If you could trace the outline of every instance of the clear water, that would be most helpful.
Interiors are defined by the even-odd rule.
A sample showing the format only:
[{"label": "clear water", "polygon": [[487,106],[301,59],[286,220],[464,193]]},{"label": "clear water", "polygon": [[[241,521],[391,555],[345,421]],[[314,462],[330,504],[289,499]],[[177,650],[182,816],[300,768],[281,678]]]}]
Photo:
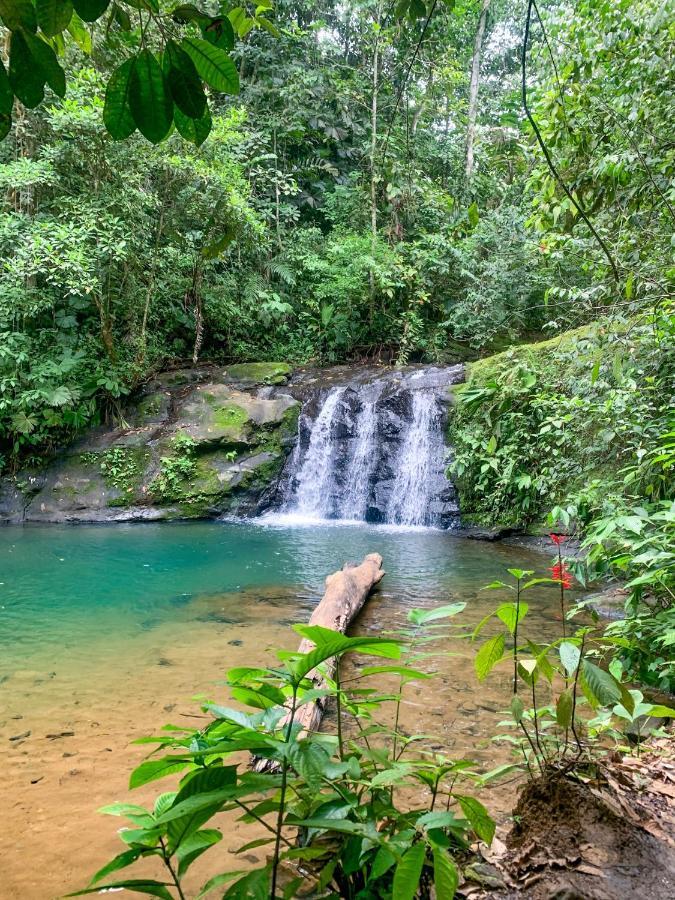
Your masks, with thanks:
[{"label": "clear water", "polygon": [[[122,848],[115,831],[120,824],[96,813],[97,808],[118,799],[150,803],[156,784],[128,796],[127,775],[149,750],[132,742],[141,735],[155,733],[166,723],[200,725],[198,694],[225,702],[224,673],[231,666],[265,663],[269,647],[296,647],[298,639],[288,625],[306,621],[322,593],[324,578],[347,560],[360,560],[367,552],[381,552],[387,574],[355,625],[355,632],[379,634],[402,624],[410,607],[466,600],[465,622],[477,622],[499,599],[480,588],[514,565],[543,571],[549,560],[540,554],[511,547],[469,541],[439,530],[310,523],[306,528],[256,523],[211,523],[3,528],[0,533],[0,737],[10,775],[3,788],[0,815],[13,847],[3,856],[0,899],[44,900],[84,887],[92,873]],[[437,664],[438,678],[409,687],[400,721],[407,731],[438,734],[438,748],[459,758],[468,756],[487,769],[508,759],[508,753],[488,741],[509,702],[509,671],[504,669],[479,686],[473,674],[474,646],[456,640]],[[195,885],[234,865],[229,849],[260,836],[252,825],[229,824],[221,850],[195,868]],[[546,587],[529,599],[528,634],[535,639],[556,636],[557,595]],[[513,795],[497,793],[487,801],[491,809],[507,814]],[[161,876],[148,864],[147,877]],[[40,866],[32,864],[39,846]]]},{"label": "clear water", "polygon": [[272,517],[269,524],[196,523],[99,526],[0,528],[0,677],[19,667],[33,668],[32,661],[45,656],[55,659],[92,656],[105,643],[118,644],[176,622],[184,628],[195,617],[204,617],[203,601],[210,596],[221,597],[225,618],[247,618],[241,596],[249,595],[249,606],[257,605],[254,592],[278,588],[286,603],[284,617],[294,612],[288,590],[293,588],[298,606],[305,607],[321,595],[324,577],[348,560],[356,560],[372,550],[383,554],[387,575],[382,588],[386,595],[397,595],[403,604],[475,590],[503,572],[504,566],[522,562],[523,551],[461,539],[437,530],[331,524],[284,528],[283,517]]}]

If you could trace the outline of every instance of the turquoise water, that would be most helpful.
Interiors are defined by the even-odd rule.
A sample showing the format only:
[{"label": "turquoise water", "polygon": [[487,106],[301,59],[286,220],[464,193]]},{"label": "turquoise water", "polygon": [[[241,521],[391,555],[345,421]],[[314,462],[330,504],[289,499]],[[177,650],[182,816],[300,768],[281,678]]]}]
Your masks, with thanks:
[{"label": "turquoise water", "polygon": [[[151,794],[128,797],[127,776],[148,751],[133,742],[140,736],[157,732],[165,724],[202,724],[197,695],[227,702],[223,675],[230,666],[265,664],[271,647],[297,647],[298,637],[288,625],[306,621],[322,593],[324,578],[348,560],[358,561],[368,552],[380,552],[387,573],[353,628],[356,633],[379,634],[402,624],[410,607],[465,600],[462,622],[478,621],[501,600],[498,594],[480,589],[512,565],[544,572],[549,556],[503,545],[474,542],[441,531],[312,524],[299,526],[212,523],[0,528],[0,739],[11,773],[0,807],[6,831],[12,835],[12,852],[3,859],[0,899],[44,900],[76,889],[121,848],[113,825],[95,809],[114,800],[149,801]],[[438,676],[407,689],[399,725],[410,733],[434,733],[443,752],[472,759],[485,770],[510,759],[509,749],[490,742],[510,698],[510,668],[501,666],[479,685],[473,671],[474,644],[450,639],[445,653],[433,662]],[[527,635],[536,640],[559,634],[557,591],[544,586],[528,596]],[[502,793],[490,797],[489,808],[506,815],[514,797]],[[239,844],[260,835],[233,833],[224,840]],[[34,855],[39,846],[41,866],[25,865]],[[224,867],[203,870],[201,882]]]},{"label": "turquoise water", "polygon": [[[431,529],[401,530],[355,525],[290,527],[210,522],[206,523],[0,528],[0,672],[16,665],[29,665],[32,656],[86,654],[88,646],[105,638],[116,643],[173,622],[210,621],[224,625],[244,622],[261,603],[269,602],[271,618],[279,606],[277,618],[292,618],[297,605],[304,613],[321,594],[324,577],[348,560],[359,560],[368,552],[381,552],[387,574],[381,590],[405,606],[474,592],[502,573],[507,564],[541,569],[546,557],[510,547],[471,541]],[[218,596],[217,609],[202,608],[206,598]]]}]

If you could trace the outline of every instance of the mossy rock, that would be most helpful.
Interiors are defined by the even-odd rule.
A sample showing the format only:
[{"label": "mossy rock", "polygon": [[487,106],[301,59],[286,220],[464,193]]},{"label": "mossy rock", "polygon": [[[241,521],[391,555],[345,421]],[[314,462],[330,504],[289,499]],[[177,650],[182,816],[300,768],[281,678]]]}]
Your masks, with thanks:
[{"label": "mossy rock", "polygon": [[231,382],[249,385],[280,385],[287,382],[293,369],[288,363],[270,362],[256,362],[231,365],[224,370],[224,377]]},{"label": "mossy rock", "polygon": [[241,450],[245,448],[258,446],[266,440],[267,433],[284,424],[284,417],[290,409],[297,405],[297,401],[287,395],[270,398],[260,398],[223,384],[209,383],[198,387],[187,397],[178,410],[179,428],[195,442],[198,452],[213,446],[220,446]]}]

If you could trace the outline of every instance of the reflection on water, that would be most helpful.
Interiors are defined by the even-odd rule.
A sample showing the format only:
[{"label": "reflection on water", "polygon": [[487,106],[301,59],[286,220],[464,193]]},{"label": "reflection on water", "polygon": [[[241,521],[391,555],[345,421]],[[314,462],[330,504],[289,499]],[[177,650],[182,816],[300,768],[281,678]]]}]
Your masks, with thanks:
[{"label": "reflection on water", "polygon": [[[543,571],[549,560],[531,551],[465,540],[442,531],[332,524],[295,527],[273,521],[259,524],[203,523],[123,526],[3,528],[0,532],[0,742],[10,759],[12,778],[3,798],[5,827],[15,836],[13,851],[4,856],[0,898],[43,900],[82,886],[92,871],[119,849],[113,825],[95,813],[96,807],[126,796],[126,775],[146,751],[130,742],[167,722],[200,724],[196,693],[222,699],[223,672],[232,665],[263,663],[268,646],[294,647],[298,641],[287,625],[306,620],[321,595],[325,577],[348,560],[360,560],[367,552],[381,552],[387,574],[357,623],[356,631],[377,633],[403,625],[409,608],[467,600],[463,621],[477,622],[499,599],[480,588],[514,566]],[[507,752],[488,743],[508,701],[509,681],[506,669],[478,687],[472,673],[473,648],[465,641],[454,641],[435,664],[439,678],[408,687],[402,725],[409,732],[434,732],[438,748],[458,757],[468,755],[487,768],[507,760]],[[529,598],[528,633],[535,639],[556,636],[557,593],[545,586]],[[222,855],[201,868],[203,878],[234,865]],[[497,790],[488,802],[499,811],[506,812],[511,795]],[[247,827],[237,825],[222,846],[233,846]],[[38,845],[44,865],[39,871],[29,864]]]}]

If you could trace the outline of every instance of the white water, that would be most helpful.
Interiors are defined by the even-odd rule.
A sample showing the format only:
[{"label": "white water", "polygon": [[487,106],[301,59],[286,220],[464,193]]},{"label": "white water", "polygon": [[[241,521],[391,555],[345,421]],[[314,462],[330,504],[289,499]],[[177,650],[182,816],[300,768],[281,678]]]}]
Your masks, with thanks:
[{"label": "white water", "polygon": [[333,478],[333,468],[331,464],[333,449],[331,434],[336,417],[336,411],[346,388],[333,388],[328,394],[311,431],[309,447],[297,476],[297,486],[294,507],[298,514],[305,517],[328,518],[331,514]]},{"label": "white water", "polygon": [[401,447],[397,462],[397,476],[387,509],[387,522],[410,526],[429,524],[428,506],[432,498],[433,480],[433,470],[437,465],[439,458],[443,460],[444,448],[435,396],[431,392],[414,391],[412,405],[412,419]]},{"label": "white water", "polygon": [[375,383],[362,390],[360,395],[362,407],[355,424],[357,436],[354,442],[354,448],[349,461],[345,481],[338,504],[339,515],[342,519],[363,521],[366,514],[370,489],[370,483],[377,461],[378,418],[376,404],[381,395],[383,387],[382,383]]},{"label": "white water", "polygon": [[304,412],[301,418],[301,431],[305,436],[309,429],[309,440],[299,441],[289,461],[284,501],[278,512],[266,516],[268,521],[302,524],[326,522],[346,524],[367,520],[393,527],[416,528],[441,525],[441,510],[447,509],[438,498],[449,486],[444,474],[445,452],[442,429],[442,414],[437,398],[440,386],[424,384],[413,378],[404,383],[381,380],[330,389],[325,395],[313,422]]}]

